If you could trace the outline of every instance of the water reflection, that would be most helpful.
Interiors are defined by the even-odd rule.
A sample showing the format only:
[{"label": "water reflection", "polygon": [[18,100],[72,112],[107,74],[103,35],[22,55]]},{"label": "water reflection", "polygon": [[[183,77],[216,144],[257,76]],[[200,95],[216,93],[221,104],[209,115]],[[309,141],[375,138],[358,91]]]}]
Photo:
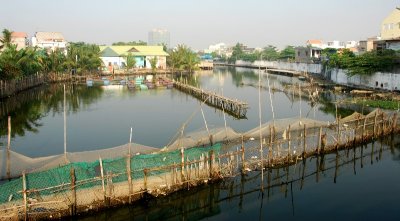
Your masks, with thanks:
[{"label": "water reflection", "polygon": [[[58,84],[51,84],[53,85],[44,86],[27,91],[22,92],[17,95],[1,101],[0,104],[0,136],[5,136],[7,133],[7,128],[8,120],[7,116],[11,116],[12,137],[19,136],[24,136],[26,132],[37,133],[42,125],[41,120],[49,114],[55,115],[63,112],[63,87]],[[101,97],[103,90],[101,87],[87,87],[84,85],[66,84],[66,100],[68,113],[75,113],[87,108]]]},{"label": "water reflection", "polygon": [[[251,172],[244,175],[224,180],[214,184],[202,186],[192,190],[178,192],[166,197],[147,199],[133,205],[107,211],[88,217],[82,217],[77,220],[96,221],[116,220],[251,220],[282,219],[280,220],[297,219],[320,220],[323,216],[325,220],[334,220],[338,217],[345,217],[350,220],[359,219],[364,220],[374,216],[375,212],[369,209],[372,205],[376,210],[385,208],[385,219],[397,219],[397,207],[392,203],[397,202],[396,196],[400,193],[400,189],[397,184],[400,180],[398,173],[400,165],[393,166],[391,159],[394,151],[398,156],[400,148],[400,139],[386,139],[358,147],[351,148],[327,155],[301,160],[295,165],[282,168],[265,171],[264,192],[260,191],[261,172]],[[335,216],[329,217],[326,212],[335,209]],[[376,203],[377,199],[387,202],[381,205]],[[383,174],[376,174],[379,170]]]},{"label": "water reflection", "polygon": [[[133,141],[144,145],[161,148],[168,144],[183,124],[187,122],[184,133],[205,129],[204,121],[201,114],[197,114],[188,122],[189,117],[200,107],[200,102],[191,96],[176,90],[163,89],[140,91],[132,91],[123,86],[91,87],[84,85],[70,85],[66,84],[67,101],[67,151],[72,152],[108,148],[124,144],[128,141],[130,126],[134,129]],[[12,115],[12,149],[17,152],[32,157],[43,156],[63,153],[63,87],[59,84],[52,84],[24,92],[0,102],[0,133],[2,145],[6,143],[7,125],[7,116]],[[174,77],[178,80],[182,80],[199,87],[222,94],[227,97],[247,102],[250,105],[246,115],[247,119],[237,119],[228,115],[224,117],[222,111],[208,106],[203,108],[205,117],[210,128],[224,126],[225,124],[240,133],[254,128],[259,124],[258,111],[258,76],[259,70],[240,68],[219,68],[209,71],[199,72],[188,77],[179,75]],[[270,85],[278,90],[272,90],[272,103],[274,107],[276,119],[292,118],[300,115],[324,121],[335,121],[335,106],[331,103],[340,98],[333,94],[322,94],[319,103],[314,104],[305,97],[300,97],[295,93],[288,93],[282,90],[285,86],[302,83],[296,78],[269,74]],[[262,123],[272,120],[272,114],[268,91],[266,71],[261,70],[263,87],[261,95],[262,115]],[[338,111],[340,116],[344,117],[351,113],[355,107],[345,107],[339,106]]]}]

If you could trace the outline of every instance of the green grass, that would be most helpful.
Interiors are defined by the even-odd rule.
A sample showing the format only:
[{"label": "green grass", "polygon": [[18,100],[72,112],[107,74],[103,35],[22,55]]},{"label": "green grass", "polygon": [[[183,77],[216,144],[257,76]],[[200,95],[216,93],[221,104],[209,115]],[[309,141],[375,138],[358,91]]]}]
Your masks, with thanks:
[{"label": "green grass", "polygon": [[363,104],[367,106],[374,107],[378,108],[385,109],[397,110],[399,107],[399,102],[397,101],[378,100],[364,100],[366,101],[361,100],[357,100],[356,103],[361,105]]}]

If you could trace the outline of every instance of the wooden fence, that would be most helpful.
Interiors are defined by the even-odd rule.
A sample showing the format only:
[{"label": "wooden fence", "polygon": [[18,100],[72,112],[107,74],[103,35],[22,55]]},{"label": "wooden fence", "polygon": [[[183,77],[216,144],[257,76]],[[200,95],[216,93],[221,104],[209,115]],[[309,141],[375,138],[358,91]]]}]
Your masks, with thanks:
[{"label": "wooden fence", "polygon": [[51,73],[46,75],[44,74],[39,73],[33,75],[24,77],[20,79],[8,80],[0,80],[0,99],[3,98],[8,97],[17,93],[31,88],[36,87],[45,83],[49,83],[69,81],[75,79],[79,78],[74,76],[70,74],[51,74]]},{"label": "wooden fence", "polygon": [[[126,167],[120,171],[112,173],[103,164],[103,160],[99,159],[98,176],[83,180],[76,180],[75,169],[71,167],[70,174],[70,182],[55,186],[47,187],[40,189],[31,189],[27,187],[26,175],[22,173],[22,189],[14,195],[23,194],[22,200],[0,204],[0,219],[21,219],[58,218],[117,205],[128,204],[149,194],[156,197],[166,195],[181,189],[185,189],[228,177],[232,177],[247,171],[285,167],[294,164],[311,156],[321,156],[325,154],[356,146],[359,144],[369,142],[374,139],[399,132],[398,127],[397,113],[390,116],[382,112],[376,112],[375,115],[364,116],[343,122],[339,120],[337,124],[327,127],[308,127],[304,125],[302,129],[292,130],[288,129],[284,134],[277,135],[272,128],[266,140],[246,140],[242,138],[237,144],[231,144],[218,154],[212,151],[203,154],[196,159],[188,159],[183,148],[180,152],[180,161],[173,164],[137,170],[131,170],[132,161],[131,155],[126,157]],[[52,194],[41,194],[44,192],[51,192]],[[89,184],[94,187],[83,187]],[[139,174],[140,178],[135,178]]]}]

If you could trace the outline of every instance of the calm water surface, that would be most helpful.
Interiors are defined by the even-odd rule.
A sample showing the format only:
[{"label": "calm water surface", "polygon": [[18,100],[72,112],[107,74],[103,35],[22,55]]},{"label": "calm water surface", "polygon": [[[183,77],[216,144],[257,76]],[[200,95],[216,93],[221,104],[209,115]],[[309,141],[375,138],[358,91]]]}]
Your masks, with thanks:
[{"label": "calm water surface", "polygon": [[[124,144],[129,141],[130,128],[133,127],[133,142],[154,147],[161,148],[167,145],[179,131],[181,126],[187,122],[185,133],[205,129],[205,124],[200,109],[200,102],[194,98],[177,90],[164,89],[140,91],[130,91],[125,87],[121,86],[89,87],[85,85],[67,85],[66,89],[67,125],[67,151],[72,152],[108,148]],[[3,110],[8,110],[12,118],[13,134],[11,147],[15,151],[31,157],[45,156],[63,153],[63,85],[53,85],[25,94],[25,99],[14,98],[2,103]],[[249,108],[246,119],[239,120],[231,116],[226,116],[227,125],[239,132],[245,132],[259,125],[258,108],[258,75],[257,70],[235,69],[229,69],[223,68],[208,72],[201,72],[190,78],[188,82],[199,87],[221,93],[228,97],[241,100],[249,103]],[[320,110],[320,105],[312,107],[307,101],[299,102],[298,97],[280,92],[276,92],[272,95],[276,118],[296,117],[301,115],[322,120],[334,120],[334,115]],[[222,111],[204,105],[203,109],[207,124],[211,127],[224,127],[224,119]],[[262,120],[265,122],[272,119],[268,90],[264,89],[262,93]],[[270,75],[270,85],[279,88],[288,83],[297,82],[297,80],[284,76]],[[1,121],[2,128],[1,132],[3,147],[6,143],[7,116],[3,114]],[[267,88],[266,74],[263,72],[263,85]],[[195,112],[193,119],[188,119]]]},{"label": "calm water surface", "polygon": [[[400,194],[400,138],[396,136],[364,146],[317,158],[307,159],[287,168],[269,171],[264,182],[264,193],[260,191],[261,181],[259,172],[253,172],[218,183],[173,194],[167,197],[143,200],[132,206],[114,209],[86,217],[76,218],[89,221],[96,220],[344,220],[399,220],[398,206]],[[129,131],[132,126],[134,142],[150,146],[161,148],[169,143],[182,125],[195,112],[193,119],[187,124],[185,131],[190,132],[206,128],[200,110],[200,102],[192,97],[178,91],[165,89],[161,90],[131,91],[119,86],[99,87],[88,87],[84,85],[67,85],[67,148],[69,152],[107,148],[127,143],[129,138]],[[11,114],[13,127],[11,148],[15,151],[31,157],[59,154],[63,153],[63,85],[49,85],[26,92],[12,98],[0,102],[0,132],[2,149],[6,144],[7,115]],[[258,70],[219,68],[209,72],[200,72],[186,80],[191,84],[248,102],[250,107],[247,114],[247,119],[237,119],[226,115],[227,125],[240,133],[258,126]],[[272,95],[276,118],[296,117],[301,115],[320,120],[334,121],[335,107],[327,101],[338,98],[332,95],[323,96],[320,103],[312,106],[307,100],[300,101],[298,96],[275,91]],[[207,106],[202,106],[209,127],[224,127],[223,112]],[[262,93],[262,122],[270,121],[272,117],[268,90],[264,89]],[[282,88],[285,84],[298,82],[297,79],[282,76],[270,75],[270,83],[273,87]],[[351,109],[339,108],[339,113],[343,116],[352,113]],[[266,76],[263,72],[262,85],[267,86]],[[359,107],[351,107],[361,112]]]}]

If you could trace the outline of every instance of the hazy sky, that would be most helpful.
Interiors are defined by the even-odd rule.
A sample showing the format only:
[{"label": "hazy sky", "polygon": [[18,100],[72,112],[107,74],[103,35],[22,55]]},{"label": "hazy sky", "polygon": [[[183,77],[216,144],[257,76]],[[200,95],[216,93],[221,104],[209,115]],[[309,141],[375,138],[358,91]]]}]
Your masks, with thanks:
[{"label": "hazy sky", "polygon": [[358,40],[373,36],[379,35],[381,22],[400,2],[395,0],[140,0],[116,0],[112,1],[100,0],[0,0],[0,30],[5,28],[15,31],[27,32],[30,37],[37,31],[53,31],[62,32],[68,41],[83,41],[91,43],[108,44],[119,41],[129,41],[140,40],[147,41],[148,31],[154,28],[162,28],[170,31],[172,45],[184,43],[195,49],[207,48],[211,44],[222,42],[229,44],[240,42],[252,47],[260,47],[272,44],[281,48],[287,45],[304,45],[306,40],[311,39],[338,40]]}]

